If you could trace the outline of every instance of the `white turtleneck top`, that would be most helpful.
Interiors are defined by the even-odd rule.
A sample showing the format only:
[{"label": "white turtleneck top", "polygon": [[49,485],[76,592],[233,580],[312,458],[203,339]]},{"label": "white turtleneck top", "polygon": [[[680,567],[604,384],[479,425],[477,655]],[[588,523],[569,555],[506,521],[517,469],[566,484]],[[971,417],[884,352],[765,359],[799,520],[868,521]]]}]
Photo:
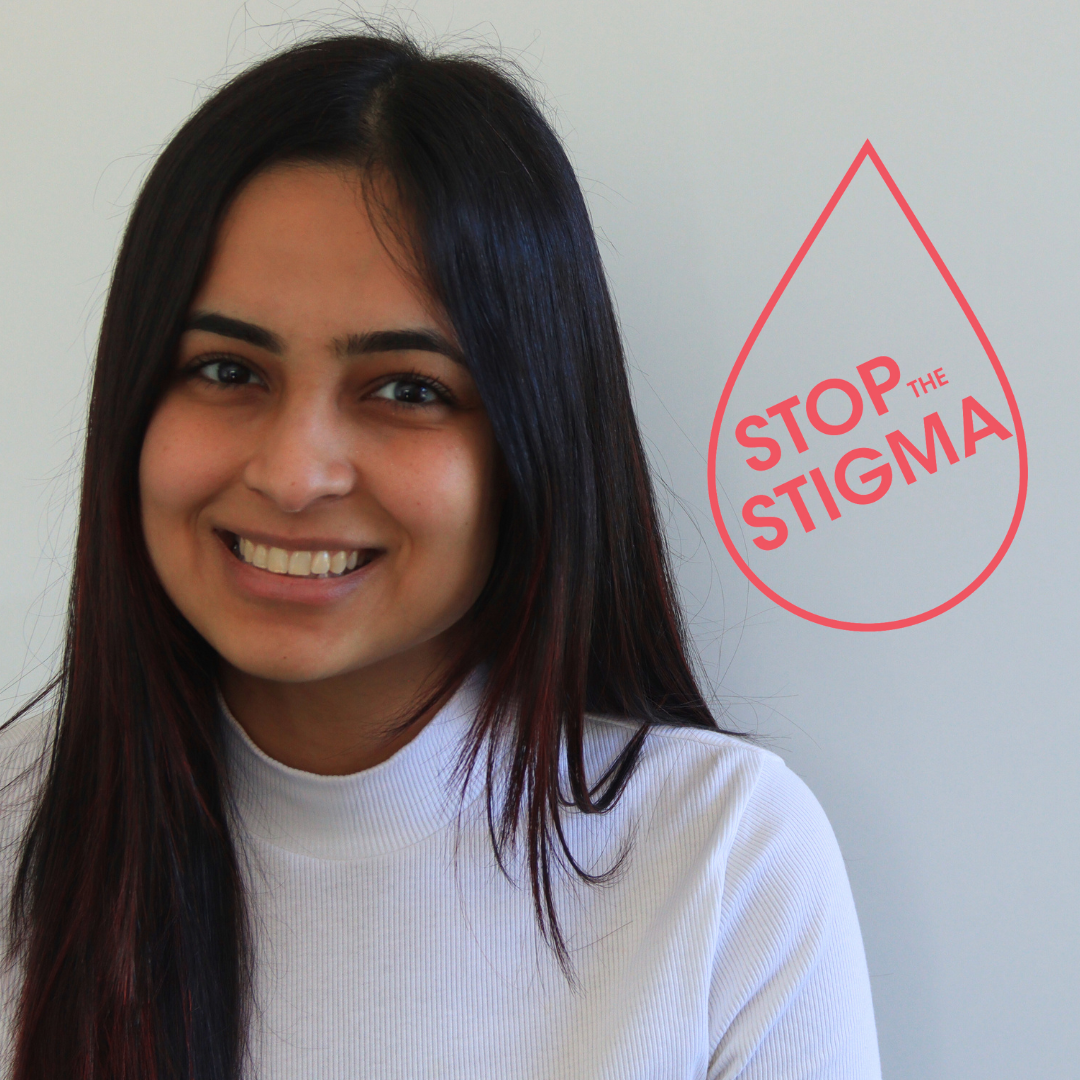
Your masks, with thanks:
[{"label": "white turtleneck top", "polygon": [[[480,781],[472,782],[463,805],[450,776],[475,707],[475,687],[468,686],[410,742],[386,762],[353,776],[326,777],[293,770],[264,755],[228,715],[225,722],[256,945],[256,983],[246,1073],[250,1080],[353,1080],[360,1077],[459,1080],[878,1080],[880,1073],[866,962],[845,868],[830,826],[811,792],[774,754],[732,737],[688,728],[651,732],[638,769],[615,808],[601,817],[568,812],[565,832],[578,861],[591,870],[606,870],[628,844],[627,858],[611,883],[597,888],[559,877],[558,908],[578,984],[571,986],[538,933],[527,875],[517,864],[510,883],[494,864]],[[632,723],[590,720],[586,745],[590,775],[598,776],[634,731]]]}]

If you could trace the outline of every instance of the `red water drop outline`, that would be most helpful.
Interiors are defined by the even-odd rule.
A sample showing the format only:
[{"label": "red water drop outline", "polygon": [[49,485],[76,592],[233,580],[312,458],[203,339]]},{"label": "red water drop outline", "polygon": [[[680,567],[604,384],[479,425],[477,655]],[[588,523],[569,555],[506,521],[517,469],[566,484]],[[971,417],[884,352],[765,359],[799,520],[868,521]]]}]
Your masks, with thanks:
[{"label": "red water drop outline", "polygon": [[[1028,456],[1022,421],[1013,392],[996,353],[964,295],[877,153],[867,139],[775,289],[742,348],[727,380],[712,425],[707,462],[710,502],[715,523],[728,552],[749,580],[768,597],[787,610],[817,624],[851,631],[883,631],[915,625],[941,615],[968,597],[986,581],[1000,563],[1015,537],[1025,506],[1028,483]],[[941,274],[969,322],[993,367],[1007,399],[1019,451],[1019,480],[1017,502],[1007,534],[991,561],[973,581],[949,600],[921,614],[884,622],[857,622],[834,619],[813,613],[783,598],[757,576],[737,549],[726,527],[720,510],[716,481],[716,459],[720,427],[735,383],[761,331],[787,286],[860,167],[867,158],[871,161]]]}]

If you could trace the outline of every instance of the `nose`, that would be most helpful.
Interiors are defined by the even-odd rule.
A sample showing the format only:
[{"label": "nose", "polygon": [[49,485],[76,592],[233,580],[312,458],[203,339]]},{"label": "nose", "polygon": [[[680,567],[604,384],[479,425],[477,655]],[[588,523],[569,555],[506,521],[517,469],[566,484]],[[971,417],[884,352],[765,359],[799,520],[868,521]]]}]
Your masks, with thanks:
[{"label": "nose", "polygon": [[244,471],[244,481],[248,487],[264,496],[285,513],[299,513],[320,502],[342,497],[352,491],[356,481],[356,471],[348,455],[349,439],[344,420],[332,401],[310,395],[285,401],[265,422],[260,431],[258,441]]}]

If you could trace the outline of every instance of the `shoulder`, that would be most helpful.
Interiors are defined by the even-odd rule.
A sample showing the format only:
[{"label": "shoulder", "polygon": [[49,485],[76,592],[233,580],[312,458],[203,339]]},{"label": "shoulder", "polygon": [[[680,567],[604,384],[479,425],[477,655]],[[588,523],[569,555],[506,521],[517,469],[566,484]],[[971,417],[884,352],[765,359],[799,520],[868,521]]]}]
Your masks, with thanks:
[{"label": "shoulder", "polygon": [[[625,794],[639,812],[665,823],[662,831],[680,830],[700,833],[703,842],[711,838],[726,862],[730,857],[739,861],[765,854],[782,839],[797,843],[815,842],[835,846],[831,827],[818,801],[806,785],[777,754],[747,739],[702,728],[651,727],[636,771]],[[585,754],[592,768],[602,772],[638,727],[631,721],[591,718]]]},{"label": "shoulder", "polygon": [[[830,917],[837,904],[850,904],[850,890],[843,858],[828,817],[810,788],[778,755],[744,738],[694,728],[653,728],[646,741],[639,767],[625,791],[639,822],[649,822],[643,838],[653,851],[679,849],[722,886],[722,918],[727,924],[756,922],[764,908],[774,913],[783,906],[792,918],[811,921]],[[609,760],[635,729],[631,723],[600,720],[594,726],[594,754],[604,745]]]},{"label": "shoulder", "polygon": [[[876,1080],[880,1076],[870,989],[858,920],[841,852],[828,819],[813,793],[779,756],[747,740],[687,727],[651,730],[639,767],[626,792],[647,827],[638,830],[646,857],[676,883],[674,889],[705,898],[695,917],[708,928],[710,960],[708,1023],[711,1047],[708,1077],[762,1080],[808,1075],[824,1080]],[[599,721],[592,728],[593,752],[610,761],[636,728],[633,724]]]}]

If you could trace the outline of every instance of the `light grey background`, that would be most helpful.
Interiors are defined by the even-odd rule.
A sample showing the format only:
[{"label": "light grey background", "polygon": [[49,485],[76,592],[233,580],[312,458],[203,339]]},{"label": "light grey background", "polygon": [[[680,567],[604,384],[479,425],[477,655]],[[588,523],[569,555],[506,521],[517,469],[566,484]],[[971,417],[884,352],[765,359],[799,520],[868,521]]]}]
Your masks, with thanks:
[{"label": "light grey background", "polygon": [[[670,526],[697,641],[734,725],[761,731],[810,784],[830,814],[846,857],[865,934],[887,1077],[893,1080],[1038,1080],[1079,1075],[1080,835],[1077,627],[1077,397],[1080,79],[1080,17],[1075,3],[884,3],[562,2],[420,0],[398,14],[423,34],[502,44],[541,84],[589,193],[632,357],[639,411],[659,475],[669,487]],[[952,612],[921,626],[879,635],[828,630],[788,615],[748,586],[722,548],[708,511],[704,458],[713,413],[729,368],[769,295],[865,137],[870,137],[980,318],[1011,379],[1027,429],[1032,464],[1028,510],[1013,548],[989,582]],[[291,34],[270,24],[304,16],[310,6],[204,0],[5,3],[0,6],[0,499],[0,678],[10,702],[40,683],[51,668],[60,623],[87,368],[109,269],[129,203],[155,150],[221,75]]]}]

